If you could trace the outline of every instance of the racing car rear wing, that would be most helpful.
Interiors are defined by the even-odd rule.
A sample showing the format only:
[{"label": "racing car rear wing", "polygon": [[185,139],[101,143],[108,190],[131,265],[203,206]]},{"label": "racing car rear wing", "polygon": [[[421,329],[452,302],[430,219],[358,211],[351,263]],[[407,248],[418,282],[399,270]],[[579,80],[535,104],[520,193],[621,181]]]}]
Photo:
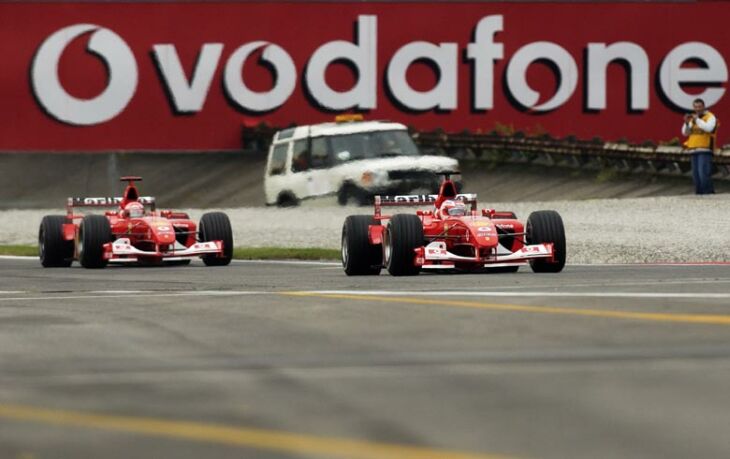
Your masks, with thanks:
[{"label": "racing car rear wing", "polygon": [[[436,202],[439,196],[434,194],[435,195],[407,195],[385,196],[375,196],[375,206],[409,206],[434,205]],[[470,204],[475,207],[477,203],[477,195],[472,193],[473,194],[457,194],[453,199],[462,201],[466,204]]]},{"label": "racing car rear wing", "polygon": [[[69,208],[78,207],[112,207],[120,205],[123,199],[122,197],[69,197],[67,201],[67,205]],[[141,204],[148,206],[154,211],[156,207],[155,197],[145,196],[137,199]]]},{"label": "racing car rear wing", "polygon": [[[374,196],[375,216],[380,215],[380,211],[381,207],[408,206],[412,206],[435,205],[440,195],[397,195],[393,196]],[[475,212],[477,209],[477,194],[458,194],[452,199],[459,200],[471,206],[471,210]]]}]

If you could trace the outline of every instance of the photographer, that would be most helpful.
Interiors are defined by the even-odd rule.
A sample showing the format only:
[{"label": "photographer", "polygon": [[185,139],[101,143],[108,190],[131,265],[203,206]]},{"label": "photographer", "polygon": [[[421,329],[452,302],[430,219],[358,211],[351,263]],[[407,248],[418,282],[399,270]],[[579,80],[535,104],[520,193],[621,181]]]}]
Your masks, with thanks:
[{"label": "photographer", "polygon": [[715,147],[716,134],[719,123],[714,115],[706,109],[704,101],[698,98],[693,101],[693,113],[685,115],[684,123],[682,127],[682,134],[688,137],[684,144],[685,151],[691,154],[692,171],[696,194],[711,194],[715,193],[712,178],[712,157]]}]

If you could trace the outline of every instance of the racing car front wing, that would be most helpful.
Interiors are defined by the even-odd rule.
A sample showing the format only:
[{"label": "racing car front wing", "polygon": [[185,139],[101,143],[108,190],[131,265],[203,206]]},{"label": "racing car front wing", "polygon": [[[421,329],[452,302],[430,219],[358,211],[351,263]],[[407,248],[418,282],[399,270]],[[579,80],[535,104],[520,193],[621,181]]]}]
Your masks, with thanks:
[{"label": "racing car front wing", "polygon": [[435,241],[424,247],[416,249],[416,253],[415,264],[426,268],[431,267],[443,268],[448,267],[456,262],[479,263],[489,266],[506,266],[523,264],[532,259],[541,258],[553,258],[553,243],[547,243],[526,245],[517,251],[505,254],[497,253],[491,257],[487,258],[459,256],[448,251],[445,242]]},{"label": "racing car front wing", "polygon": [[200,242],[194,244],[181,250],[172,250],[164,252],[160,251],[145,251],[138,249],[132,245],[130,239],[126,238],[121,238],[104,245],[104,257],[112,262],[119,261],[129,261],[141,257],[169,259],[185,257],[190,257],[207,254],[223,254],[223,241],[218,240],[214,241]]}]

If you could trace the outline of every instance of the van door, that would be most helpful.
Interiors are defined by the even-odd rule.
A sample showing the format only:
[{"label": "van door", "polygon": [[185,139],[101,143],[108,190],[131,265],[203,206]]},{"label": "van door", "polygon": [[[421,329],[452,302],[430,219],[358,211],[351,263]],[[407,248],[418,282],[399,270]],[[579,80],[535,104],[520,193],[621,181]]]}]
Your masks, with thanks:
[{"label": "van door", "polygon": [[333,177],[332,168],[334,164],[332,158],[330,141],[327,137],[311,138],[311,174],[308,180],[309,190],[312,195],[320,196],[334,193],[336,190],[333,185]]},{"label": "van door", "polygon": [[300,199],[312,196],[309,184],[311,179],[311,160],[310,143],[309,139],[303,139],[293,142],[292,155],[290,181],[290,185],[292,190],[296,195]]},{"label": "van door", "polygon": [[279,196],[284,191],[288,191],[287,163],[289,150],[291,142],[282,142],[271,146],[270,153],[265,174],[264,186],[267,204],[276,204]]},{"label": "van door", "polygon": [[332,164],[328,139],[323,137],[294,141],[292,160],[292,177],[296,177],[296,180],[292,180],[292,187],[301,198],[326,195],[333,192],[332,180],[330,171]]}]

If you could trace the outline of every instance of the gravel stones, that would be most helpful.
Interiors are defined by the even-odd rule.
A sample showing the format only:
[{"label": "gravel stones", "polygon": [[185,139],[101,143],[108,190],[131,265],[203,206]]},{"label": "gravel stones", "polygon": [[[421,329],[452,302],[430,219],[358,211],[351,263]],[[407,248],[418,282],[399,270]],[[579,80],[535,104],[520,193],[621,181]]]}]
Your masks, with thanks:
[{"label": "gravel stones", "polygon": [[[536,210],[551,209],[558,211],[562,216],[566,227],[568,263],[702,262],[713,261],[730,261],[730,193],[706,196],[692,195],[627,199],[505,203],[484,203],[480,206],[514,211],[521,220],[526,220],[529,213]],[[220,209],[229,215],[233,227],[235,244],[239,246],[259,247],[263,246],[339,248],[342,223],[347,215],[372,213],[372,207],[340,207],[328,199],[306,203],[301,207],[286,209],[254,207],[250,208]],[[36,244],[38,227],[43,216],[49,214],[63,214],[61,210],[11,210],[0,212],[0,244]],[[192,219],[198,220],[202,214],[214,209],[189,210]],[[393,208],[397,212],[409,212],[407,208]]]}]

